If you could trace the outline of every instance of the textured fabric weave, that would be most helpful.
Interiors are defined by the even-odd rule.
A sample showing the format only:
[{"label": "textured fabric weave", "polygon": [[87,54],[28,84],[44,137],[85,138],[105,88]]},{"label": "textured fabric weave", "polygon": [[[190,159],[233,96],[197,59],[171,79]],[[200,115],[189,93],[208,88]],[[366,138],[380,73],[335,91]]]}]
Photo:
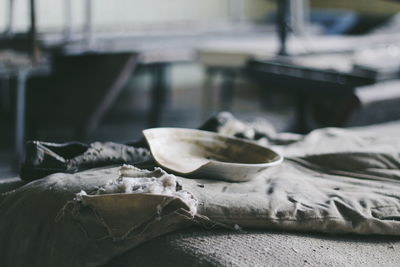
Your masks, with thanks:
[{"label": "textured fabric weave", "polygon": [[[246,123],[238,121],[228,114],[221,114],[212,124],[204,125],[205,129],[212,130],[228,135],[249,139],[280,151],[286,158],[283,164],[263,171],[248,182],[232,183],[216,180],[199,180],[178,177],[179,185],[194,196],[198,202],[197,215],[183,212],[185,205],[178,201],[175,206],[165,209],[165,217],[156,217],[159,212],[157,201],[152,207],[155,216],[144,217],[144,222],[138,226],[135,212],[140,216],[144,214],[140,208],[131,212],[120,212],[131,207],[132,196],[124,194],[114,194],[106,204],[81,206],[64,209],[69,202],[82,190],[89,192],[96,190],[108,181],[120,177],[116,167],[73,174],[56,174],[21,187],[14,191],[2,195],[0,199],[0,250],[6,256],[0,257],[0,266],[90,266],[104,263],[121,254],[130,251],[138,245],[157,236],[192,225],[194,216],[206,216],[214,222],[232,226],[237,229],[274,229],[307,232],[374,234],[400,236],[400,139],[396,137],[390,138],[337,129],[327,129],[317,130],[305,136],[290,134],[277,134],[266,122]],[[182,258],[191,256],[190,251],[198,251],[199,265],[241,265],[246,261],[228,254],[230,252],[251,256],[250,263],[256,265],[269,259],[269,250],[274,245],[287,252],[284,236],[271,243],[258,236],[261,232],[245,235],[236,231],[235,236],[238,246],[238,252],[229,238],[206,237],[207,249],[199,243],[201,233],[188,236],[188,254],[179,252]],[[107,220],[111,217],[121,236],[110,236],[110,225]],[[305,247],[309,244],[318,251],[313,245],[318,238],[314,235],[304,238]],[[291,242],[300,244],[301,235],[290,235]],[[280,250],[273,250],[275,263],[279,264]],[[254,255],[249,252],[249,238],[254,240]],[[333,265],[344,263],[340,260],[325,261]],[[138,178],[149,172],[137,170]],[[302,262],[282,261],[295,266]],[[389,239],[382,239],[385,244],[379,249],[383,251]],[[326,245],[333,244],[333,238],[328,237]],[[353,264],[363,264],[363,258]],[[387,245],[389,250],[398,245]],[[225,245],[216,245],[219,239]],[[313,259],[318,263],[320,256]],[[294,252],[299,248],[292,247]]]},{"label": "textured fabric weave", "polygon": [[206,231],[200,230],[186,230],[173,233],[155,239],[140,246],[109,262],[106,267],[151,266],[157,267],[166,266],[284,266],[288,267],[309,266],[398,266],[400,259],[400,241],[396,238],[391,237],[351,236],[342,235],[338,236],[331,236],[312,234],[287,233],[266,231],[250,231],[235,233],[228,231]]}]

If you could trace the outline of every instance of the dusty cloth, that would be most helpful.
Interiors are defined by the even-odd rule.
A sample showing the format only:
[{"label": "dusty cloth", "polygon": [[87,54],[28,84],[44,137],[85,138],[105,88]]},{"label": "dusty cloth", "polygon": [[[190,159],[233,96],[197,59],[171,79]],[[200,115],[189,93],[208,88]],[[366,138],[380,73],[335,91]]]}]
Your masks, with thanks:
[{"label": "dusty cloth", "polygon": [[[74,174],[55,174],[30,183],[12,191],[2,194],[0,205],[0,249],[2,253],[0,260],[0,266],[97,266],[105,263],[114,257],[144,242],[162,234],[187,227],[201,221],[182,198],[175,197],[171,194],[157,194],[145,193],[139,194],[115,193],[100,195],[87,195],[81,192],[96,192],[103,186],[121,178],[120,167],[110,168],[86,171]],[[169,175],[159,169],[152,171],[139,170],[132,168],[129,175],[138,179],[149,178],[159,179]],[[178,185],[176,191],[182,191]]]},{"label": "dusty cloth", "polygon": [[74,173],[88,169],[117,164],[122,164],[126,163],[133,164],[144,162],[152,158],[148,149],[138,146],[141,143],[129,144],[122,144],[111,142],[94,142],[90,144],[86,144],[78,142],[58,143],[52,143],[37,141],[28,141],[25,147],[25,155],[24,160],[21,165],[20,176],[24,181],[31,181],[42,178],[48,175],[59,172],[70,173]]},{"label": "dusty cloth", "polygon": [[195,181],[204,184],[204,190],[200,190],[191,184],[193,180],[184,180],[183,185],[205,204],[199,212],[216,221],[237,224],[244,227],[261,228],[274,228],[301,231],[315,231],[319,232],[400,235],[400,139],[364,134],[356,134],[347,130],[330,128],[317,130],[305,136],[293,134],[278,134],[266,123],[246,123],[236,120],[230,113],[222,113],[214,119],[214,131],[244,137],[255,141],[262,145],[268,145],[283,154],[286,159],[280,166],[268,169],[249,182],[239,184],[210,181]]},{"label": "dusty cloth", "polygon": [[[276,133],[265,123],[244,123],[236,120],[229,114],[222,114],[204,128],[253,140],[263,145],[268,145],[281,152],[286,158],[282,165],[265,170],[248,182],[238,183],[210,180],[199,180],[177,177],[175,191],[187,191],[196,204],[196,209],[190,208],[190,203],[183,197],[169,193],[165,194],[162,188],[156,195],[147,186],[146,193],[133,193],[139,189],[136,183],[130,187],[132,193],[107,191],[109,183],[121,185],[126,175],[122,175],[119,168],[88,171],[72,175],[66,174],[57,174],[26,185],[6,195],[0,203],[0,218],[8,218],[0,221],[0,249],[6,256],[0,258],[0,265],[7,266],[18,258],[16,266],[70,265],[87,266],[101,264],[151,238],[193,224],[216,224],[230,226],[235,229],[277,229],[312,232],[400,235],[400,167],[400,139],[356,134],[350,131],[335,129],[324,129],[315,131],[306,136]],[[135,173],[128,176],[139,179],[149,175],[157,179],[169,175],[159,171],[152,172],[131,168]],[[165,199],[173,205],[169,207],[163,205]],[[97,194],[105,190],[105,195]],[[153,203],[150,208],[147,203]],[[2,240],[12,240],[7,243]]]},{"label": "dusty cloth", "polygon": [[156,238],[110,261],[106,266],[110,267],[119,266],[150,266],[154,267],[177,266],[197,266],[201,267],[220,266],[240,267],[245,266],[283,266],[287,267],[310,266],[326,267],[341,266],[351,267],[355,266],[374,267],[378,266],[397,267],[400,261],[400,242],[398,238],[385,236],[336,235],[330,236],[320,234],[287,232],[264,230],[250,230],[239,232],[234,232],[227,230],[219,230],[207,231],[193,228],[179,231]]}]

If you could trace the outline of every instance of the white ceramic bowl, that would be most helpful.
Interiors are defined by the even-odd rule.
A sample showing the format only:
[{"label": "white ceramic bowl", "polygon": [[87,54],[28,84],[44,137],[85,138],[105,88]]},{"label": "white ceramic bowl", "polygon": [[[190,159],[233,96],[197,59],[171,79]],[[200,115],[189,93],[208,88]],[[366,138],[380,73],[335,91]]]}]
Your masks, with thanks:
[{"label": "white ceramic bowl", "polygon": [[283,157],[272,150],[267,148],[245,140],[225,136],[211,132],[191,129],[175,128],[154,128],[144,130],[143,133],[149,145],[152,154],[157,163],[162,167],[179,175],[187,177],[219,179],[236,182],[247,181],[254,177],[263,170],[269,167],[279,164],[283,161]]}]

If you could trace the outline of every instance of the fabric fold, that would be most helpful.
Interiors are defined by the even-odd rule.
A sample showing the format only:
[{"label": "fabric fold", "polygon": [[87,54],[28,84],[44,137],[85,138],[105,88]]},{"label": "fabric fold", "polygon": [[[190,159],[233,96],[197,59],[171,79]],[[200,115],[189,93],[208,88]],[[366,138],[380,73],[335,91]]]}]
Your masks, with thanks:
[{"label": "fabric fold", "polygon": [[400,139],[365,134],[361,135],[348,130],[330,128],[316,130],[305,136],[285,133],[276,133],[266,122],[245,122],[237,120],[229,113],[223,113],[204,125],[203,129],[248,139],[280,151],[286,158],[282,164],[260,172],[249,181],[240,183],[172,176],[159,168],[150,171],[128,166],[90,170],[73,174],[54,174],[23,186],[10,193],[3,194],[0,200],[0,240],[11,240],[0,244],[0,250],[6,255],[0,258],[0,266],[89,266],[102,264],[148,240],[166,233],[194,225],[200,225],[208,228],[214,225],[226,225],[234,229],[273,229],[308,232],[368,234],[400,236]]}]

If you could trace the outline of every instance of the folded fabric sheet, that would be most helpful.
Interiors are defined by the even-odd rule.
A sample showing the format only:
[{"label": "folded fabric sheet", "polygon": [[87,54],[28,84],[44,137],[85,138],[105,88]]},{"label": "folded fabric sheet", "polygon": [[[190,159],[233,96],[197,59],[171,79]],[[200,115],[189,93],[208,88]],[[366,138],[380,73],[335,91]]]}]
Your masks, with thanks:
[{"label": "folded fabric sheet", "polygon": [[[6,256],[0,258],[0,266],[7,266],[14,261],[16,266],[74,265],[90,266],[103,263],[153,237],[194,224],[209,226],[213,224],[229,226],[236,229],[278,229],[309,232],[371,234],[400,236],[400,139],[356,134],[350,131],[338,129],[320,129],[305,136],[290,134],[278,134],[266,123],[260,121],[248,123],[238,121],[229,114],[225,113],[208,122],[204,128],[225,134],[247,138],[281,151],[286,158],[281,165],[267,169],[248,182],[234,183],[216,180],[189,179],[181,177],[165,178],[168,174],[158,169],[152,172],[126,167],[133,171],[128,175],[118,167],[94,170],[73,174],[56,174],[26,185],[3,196],[0,206],[0,249]],[[157,188],[150,183],[157,182]]]},{"label": "folded fabric sheet", "polygon": [[211,181],[195,181],[204,183],[205,191],[189,185],[193,181],[187,180],[189,184],[181,183],[203,203],[201,213],[218,222],[233,223],[246,227],[261,228],[273,228],[293,230],[339,233],[377,234],[400,235],[400,139],[363,134],[356,134],[348,130],[330,128],[317,130],[305,136],[290,134],[278,134],[266,123],[245,123],[237,120],[227,113],[223,113],[214,119],[217,131],[251,139],[263,145],[267,145],[282,153],[286,158],[283,164],[266,170],[249,182],[239,184]]},{"label": "folded fabric sheet", "polygon": [[400,253],[398,253],[400,242],[397,237],[381,236],[341,235],[329,236],[322,234],[299,233],[282,231],[264,230],[248,230],[241,232],[234,232],[227,230],[222,230],[205,231],[201,229],[191,228],[162,236],[154,239],[110,261],[106,266],[110,267],[121,266],[150,266],[154,267],[177,266],[217,267],[224,266],[238,267],[247,266],[285,266],[289,267],[308,266],[328,267],[337,266],[353,266],[374,267],[378,266],[397,267],[400,260]]},{"label": "folded fabric sheet", "polygon": [[[55,174],[28,184],[2,195],[0,199],[0,266],[97,266],[105,263],[114,257],[140,244],[157,236],[198,223],[208,222],[197,214],[193,208],[197,206],[191,197],[185,198],[179,197],[169,192],[159,191],[155,193],[127,193],[116,193],[121,187],[112,184],[126,175],[121,175],[120,168],[114,167],[87,171],[74,174]],[[128,175],[129,179],[146,179],[156,181],[163,179],[174,183],[174,179],[169,179],[170,175],[161,170],[149,171],[132,168]],[[104,188],[113,188],[117,190],[103,194],[96,194]],[[171,182],[159,187],[172,187]],[[181,187],[177,186],[176,191],[183,193]]]},{"label": "folded fabric sheet", "polygon": [[86,144],[78,142],[58,143],[52,143],[37,141],[28,141],[25,148],[26,152],[24,160],[21,166],[20,176],[23,180],[28,181],[36,180],[57,172],[72,173],[98,167],[107,166],[126,163],[133,164],[141,163],[151,159],[150,153],[148,149],[140,147],[140,142],[129,144],[122,144],[111,142],[95,142],[90,144]]}]

